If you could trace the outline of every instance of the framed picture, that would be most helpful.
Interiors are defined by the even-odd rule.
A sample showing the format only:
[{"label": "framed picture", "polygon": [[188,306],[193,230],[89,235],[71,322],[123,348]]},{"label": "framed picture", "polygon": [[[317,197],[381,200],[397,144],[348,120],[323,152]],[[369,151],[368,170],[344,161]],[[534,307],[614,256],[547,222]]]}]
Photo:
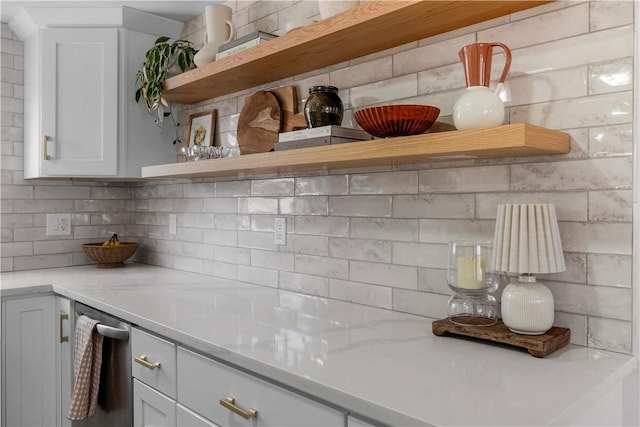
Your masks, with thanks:
[{"label": "framed picture", "polygon": [[213,110],[191,115],[189,127],[188,142],[187,146],[213,146],[215,128],[216,110]]}]

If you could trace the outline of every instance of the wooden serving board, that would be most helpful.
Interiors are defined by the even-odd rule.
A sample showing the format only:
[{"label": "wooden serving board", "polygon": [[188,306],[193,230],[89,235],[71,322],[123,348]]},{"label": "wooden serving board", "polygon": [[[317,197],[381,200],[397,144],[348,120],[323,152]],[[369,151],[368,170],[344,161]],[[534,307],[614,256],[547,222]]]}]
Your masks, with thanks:
[{"label": "wooden serving board", "polygon": [[283,117],[282,132],[288,132],[302,128],[306,128],[307,126],[303,113],[298,113],[298,107],[296,87],[290,85],[270,90],[276,97],[279,103]]},{"label": "wooden serving board", "polygon": [[282,118],[280,105],[276,97],[273,93],[266,91],[258,91],[245,99],[245,102],[239,117],[237,133],[239,147],[242,155],[272,151],[278,141],[278,135],[281,130]]},{"label": "wooden serving board", "polygon": [[502,320],[498,320],[497,324],[491,326],[461,325],[452,322],[447,318],[435,321],[432,323],[432,330],[435,335],[440,336],[451,334],[480,339],[509,345],[524,348],[533,356],[539,358],[543,358],[564,346],[568,344],[570,340],[570,330],[566,328],[553,327],[543,335],[524,335],[511,332],[504,324]]}]

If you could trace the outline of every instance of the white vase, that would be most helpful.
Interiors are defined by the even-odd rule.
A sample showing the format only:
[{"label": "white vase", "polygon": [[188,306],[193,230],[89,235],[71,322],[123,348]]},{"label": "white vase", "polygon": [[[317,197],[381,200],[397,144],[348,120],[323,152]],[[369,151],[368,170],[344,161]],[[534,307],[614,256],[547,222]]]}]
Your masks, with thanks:
[{"label": "white vase", "polygon": [[517,278],[513,278],[503,291],[501,299],[502,322],[513,332],[526,335],[540,335],[545,333],[553,326],[554,318],[554,301],[553,294],[544,284],[537,282],[535,276],[521,276]]},{"label": "white vase", "polygon": [[318,0],[318,6],[321,19],[324,19],[329,17],[343,12],[351,8],[359,5],[359,0]]},{"label": "white vase", "polygon": [[193,58],[196,66],[200,67],[215,60],[216,55],[220,46],[234,39],[235,35],[235,28],[231,20],[232,10],[230,7],[223,5],[213,5],[205,7],[205,13],[206,31],[204,39],[204,45]]},{"label": "white vase", "polygon": [[456,101],[453,107],[453,119],[455,127],[459,130],[499,126],[503,124],[505,111],[504,105],[497,93],[502,85],[494,92],[485,86],[471,86],[466,88],[464,92]]}]

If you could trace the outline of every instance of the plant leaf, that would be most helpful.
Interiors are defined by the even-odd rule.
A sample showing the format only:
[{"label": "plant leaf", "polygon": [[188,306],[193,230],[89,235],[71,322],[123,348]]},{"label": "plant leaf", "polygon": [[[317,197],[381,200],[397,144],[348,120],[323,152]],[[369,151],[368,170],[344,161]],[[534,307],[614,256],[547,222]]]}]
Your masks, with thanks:
[{"label": "plant leaf", "polygon": [[160,36],[155,42],[156,45],[167,42],[170,38],[165,36]]}]

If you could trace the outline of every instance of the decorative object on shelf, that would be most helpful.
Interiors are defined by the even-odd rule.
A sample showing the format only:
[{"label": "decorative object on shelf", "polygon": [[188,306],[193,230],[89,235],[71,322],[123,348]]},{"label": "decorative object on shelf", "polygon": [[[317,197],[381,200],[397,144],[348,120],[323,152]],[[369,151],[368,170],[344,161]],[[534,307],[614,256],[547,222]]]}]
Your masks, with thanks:
[{"label": "decorative object on shelf", "polygon": [[359,126],[371,135],[381,138],[415,135],[426,132],[433,124],[436,120],[440,112],[439,107],[424,105],[393,105],[365,108],[355,112],[354,117]]},{"label": "decorative object on shelf", "polygon": [[268,91],[259,91],[246,98],[238,120],[237,138],[241,154],[248,154],[266,152],[273,150],[278,140],[278,135],[281,129],[282,121],[282,117],[280,105],[275,95]]},{"label": "decorative object on shelf", "polygon": [[158,126],[162,127],[165,118],[170,117],[176,134],[173,144],[181,142],[178,132],[178,124],[173,115],[169,104],[162,94],[164,81],[168,78],[170,73],[176,66],[183,72],[194,67],[194,56],[197,52],[190,41],[180,40],[169,43],[169,37],[160,37],[155,42],[154,46],[146,52],[145,59],[141,69],[136,73],[136,86],[135,99],[138,103],[142,98],[151,116],[155,115],[154,120]]},{"label": "decorative object on shelf", "polygon": [[496,324],[498,316],[498,303],[492,293],[496,291],[498,286],[497,276],[491,268],[491,261],[493,246],[491,242],[449,241],[449,248],[447,272],[447,282],[449,286],[455,293],[449,300],[447,309],[449,318],[453,323],[464,325],[488,326]]},{"label": "decorative object on shelf", "polygon": [[235,36],[235,28],[232,22],[232,10],[229,6],[221,5],[210,5],[205,8],[205,16],[206,30],[204,40],[204,45],[200,51],[194,57],[195,64],[200,67],[216,60],[216,56],[220,46],[231,41]]},{"label": "decorative object on shelf", "polygon": [[332,145],[373,139],[368,133],[358,129],[330,125],[325,126],[281,133],[280,132],[278,142],[275,147],[276,151],[326,145]]},{"label": "decorative object on shelf", "polygon": [[359,0],[318,0],[318,7],[321,19],[325,19],[327,18],[343,12],[359,5]]},{"label": "decorative object on shelf", "polygon": [[212,159],[220,158],[229,156],[231,151],[229,147],[213,146],[195,145],[187,147],[181,147],[181,153],[185,161],[194,161]]},{"label": "decorative object on shelf", "polygon": [[214,141],[215,125],[217,110],[212,110],[191,115],[190,118],[188,138],[187,146],[212,146]]},{"label": "decorative object on shelf", "polygon": [[261,31],[257,31],[239,38],[223,44],[219,46],[215,59],[219,60],[227,56],[237,53],[278,37],[277,35]]},{"label": "decorative object on shelf", "polygon": [[297,91],[295,86],[291,85],[269,90],[277,99],[280,106],[282,116],[282,125],[281,132],[288,132],[300,129],[303,129],[307,127],[305,118],[303,113],[298,113]]},{"label": "decorative object on shelf", "polygon": [[338,92],[338,88],[333,86],[313,86],[309,88],[309,95],[304,106],[304,114],[307,125],[309,128],[331,125],[341,126],[344,112],[343,104]]},{"label": "decorative object on shelf", "polygon": [[493,255],[494,269],[498,272],[519,275],[513,277],[503,291],[501,301],[502,318],[506,326],[513,332],[528,335],[536,335],[543,334],[553,326],[554,318],[554,301],[553,294],[544,284],[537,282],[534,274],[562,272],[566,269],[554,204],[503,204],[498,206]]},{"label": "decorative object on shelf", "polygon": [[487,326],[482,326],[470,324],[466,325],[459,325],[446,318],[432,322],[432,330],[433,334],[438,336],[453,335],[467,337],[499,343],[526,349],[531,355],[537,358],[543,358],[563,347],[569,344],[571,332],[566,328],[554,327],[549,330],[545,334],[533,336],[516,334],[509,330],[500,319],[495,325]]},{"label": "decorative object on shelf", "polygon": [[[504,122],[504,105],[499,96],[511,64],[511,51],[506,45],[496,42],[490,43],[477,43],[465,46],[458,53],[464,67],[467,88],[464,92],[456,101],[453,107],[453,120],[457,130],[499,126]],[[489,89],[491,73],[492,55],[493,47],[501,47],[504,51],[506,56],[504,68],[494,92]]]},{"label": "decorative object on shelf", "polygon": [[[138,247],[138,242],[122,242],[118,240],[116,235],[115,241],[113,237],[105,242],[91,243],[83,244],[82,247],[84,253],[91,259],[97,262],[96,267],[102,269],[117,268],[121,268],[125,267],[124,261],[132,256],[136,251]],[[110,244],[105,244],[110,241]]]}]

